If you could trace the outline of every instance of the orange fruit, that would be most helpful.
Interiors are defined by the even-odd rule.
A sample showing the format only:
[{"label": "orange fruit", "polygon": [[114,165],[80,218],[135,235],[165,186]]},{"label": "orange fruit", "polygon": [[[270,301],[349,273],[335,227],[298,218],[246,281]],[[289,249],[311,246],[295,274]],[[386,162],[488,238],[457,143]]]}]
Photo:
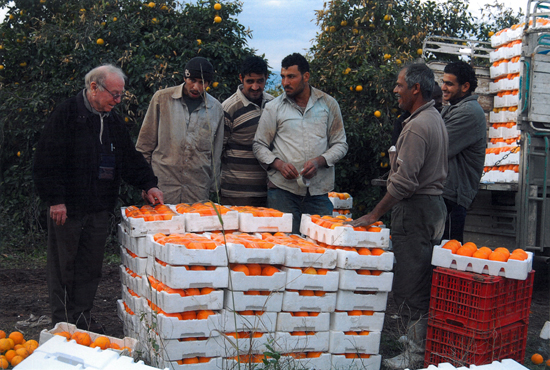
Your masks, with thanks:
[{"label": "orange fruit", "polygon": [[75,339],[78,344],[86,346],[90,346],[90,345],[92,342],[90,335],[87,333],[80,333],[80,335]]},{"label": "orange fruit", "polygon": [[198,319],[207,319],[208,317],[209,316],[215,314],[215,312],[211,310],[201,310],[197,312],[196,317]]},{"label": "orange fruit", "polygon": [[384,253],[384,250],[379,248],[373,248],[370,250],[372,255],[378,256]]},{"label": "orange fruit", "polygon": [[[27,353],[32,354],[37,347],[38,347],[38,343],[35,340],[30,340],[26,342],[24,346],[25,346],[25,349],[29,352]],[[37,343],[35,344],[34,344],[35,342]]]},{"label": "orange fruit", "polygon": [[244,265],[242,265],[238,264],[240,265],[236,265],[231,268],[233,271],[242,272],[247,276],[251,275],[250,274],[248,267]]},{"label": "orange fruit", "polygon": [[201,265],[194,265],[189,267],[189,270],[198,271],[205,271],[206,269],[206,267]]},{"label": "orange fruit", "polygon": [[262,267],[262,275],[267,276],[271,276],[280,271],[275,267],[270,265],[269,265]]},{"label": "orange fruit", "polygon": [[371,251],[367,248],[358,248],[357,250],[359,255],[372,255]]},{"label": "orange fruit", "polygon": [[14,344],[21,344],[25,341],[24,340],[23,334],[17,331],[15,331],[9,334],[9,338],[13,340]]},{"label": "orange fruit", "polygon": [[380,270],[371,270],[371,275],[377,276],[381,275],[384,271]]},{"label": "orange fruit", "polygon": [[62,332],[54,333],[54,335],[62,336],[66,338],[68,340],[72,339],[71,338],[71,336],[69,332],[65,331]]},{"label": "orange fruit", "polygon": [[311,267],[306,267],[308,268],[303,269],[303,273],[306,274],[317,274],[317,270],[315,268]]},{"label": "orange fruit", "polygon": [[15,351],[15,352],[17,356],[22,356],[20,357],[25,358],[29,356],[29,352],[24,348],[20,348],[16,350]]},{"label": "orange fruit", "polygon": [[506,262],[507,260],[507,258],[502,252],[498,251],[494,251],[489,255],[488,259],[494,261]]},{"label": "orange fruit", "polygon": [[374,311],[368,310],[363,310],[362,313],[362,315],[370,315],[368,316],[374,315]]},{"label": "orange fruit", "polygon": [[11,341],[7,338],[2,338],[4,339],[0,339],[0,353],[1,353],[13,348],[12,341]]},{"label": "orange fruit", "polygon": [[98,336],[93,342],[95,345],[103,350],[110,347],[111,343],[110,339],[108,337],[104,336]]},{"label": "orange fruit", "polygon": [[358,354],[356,353],[345,353],[345,358],[359,358]]},{"label": "orange fruit", "polygon": [[119,350],[121,349],[119,345],[116,343],[112,342],[110,346],[111,349]]},{"label": "orange fruit", "polygon": [[200,293],[201,295],[205,295],[209,294],[215,290],[215,289],[209,287],[205,287],[201,289],[200,288]]},{"label": "orange fruit", "polygon": [[194,364],[199,363],[199,361],[198,357],[191,357],[193,358],[189,358],[183,359],[182,365],[183,364]]},{"label": "orange fruit", "polygon": [[364,331],[359,332],[359,335],[361,335],[365,336],[370,334],[370,331],[362,330]]},{"label": "orange fruit", "polygon": [[326,293],[323,291],[316,291],[315,290],[314,295],[320,297],[324,297]]},{"label": "orange fruit", "polygon": [[0,368],[3,369],[7,369],[9,365],[9,361],[4,357],[5,358],[0,358]]},{"label": "orange fruit", "polygon": [[358,316],[362,315],[362,311],[360,310],[352,310],[347,312],[348,316]]},{"label": "orange fruit", "polygon": [[210,362],[211,358],[212,357],[198,357],[199,364],[200,363],[206,363]]},{"label": "orange fruit", "polygon": [[508,259],[509,260],[523,260],[527,259],[527,257],[520,253],[513,252]]},{"label": "orange fruit", "polygon": [[301,317],[309,316],[308,312],[302,311],[298,311],[300,312],[292,312],[291,314],[292,316]]},{"label": "orange fruit", "polygon": [[17,355],[15,350],[11,350],[10,348],[4,355],[8,362],[12,362],[10,361]]},{"label": "orange fruit", "polygon": [[252,276],[257,276],[261,275],[262,269],[260,265],[258,264],[248,264],[247,266],[249,270],[249,274]]},{"label": "orange fruit", "polygon": [[245,316],[247,316],[254,315],[254,311],[252,310],[247,310],[243,311],[239,311],[238,314]]},{"label": "orange fruit", "polygon": [[549,359],[548,360],[547,359],[545,363],[547,367],[550,367],[550,359]]},{"label": "orange fruit", "polygon": [[309,312],[308,315],[309,316],[315,317],[319,316],[320,312]]},{"label": "orange fruit", "polygon": [[504,256],[505,254],[506,260],[508,259],[510,255],[510,251],[507,248],[501,247],[497,248],[496,247],[495,251],[502,253]]},{"label": "orange fruit", "polygon": [[200,295],[201,293],[201,291],[197,288],[189,288],[184,290],[185,294],[188,296]]},{"label": "orange fruit", "polygon": [[456,254],[457,251],[461,246],[460,242],[456,241],[458,240],[452,239],[454,240],[449,240],[442,248],[451,250],[453,254]]},{"label": "orange fruit", "polygon": [[289,333],[292,335],[295,336],[305,336],[306,334],[306,332],[304,331],[294,331]]},{"label": "orange fruit", "polygon": [[544,360],[542,356],[540,354],[536,353],[532,355],[531,360],[534,363],[532,364],[538,365],[542,364]]},{"label": "orange fruit", "polygon": [[260,295],[260,291],[254,290],[250,290],[252,291],[248,291],[244,292],[244,295]]},{"label": "orange fruit", "polygon": [[322,352],[308,352],[306,355],[307,358],[317,358],[321,356],[322,354]]},{"label": "orange fruit", "polygon": [[182,320],[192,320],[197,319],[197,313],[194,311],[186,311],[181,313]]},{"label": "orange fruit", "polygon": [[6,338],[6,333],[2,330],[0,330],[0,339]]},{"label": "orange fruit", "polygon": [[363,269],[359,269],[361,270],[356,270],[357,274],[364,275],[371,275],[371,271],[369,270]]},{"label": "orange fruit", "polygon": [[472,250],[472,254],[478,249],[476,245],[477,244],[475,244],[471,242],[469,242],[465,243],[462,247],[464,247],[468,248]]},{"label": "orange fruit", "polygon": [[25,347],[21,344],[18,344],[14,346],[13,349],[16,350],[21,349],[19,348],[23,348]]},{"label": "orange fruit", "polygon": [[458,255],[471,257],[475,251],[474,252],[471,248],[463,246],[464,247],[459,248],[456,253]]},{"label": "orange fruit", "polygon": [[526,253],[523,249],[517,248],[519,249],[515,249],[512,253],[516,253],[524,256],[524,259],[527,259],[528,257],[527,251]]},{"label": "orange fruit", "polygon": [[24,358],[20,356],[15,356],[10,362],[13,367],[17,366],[20,363],[24,360]]},{"label": "orange fruit", "polygon": [[484,252],[480,250],[478,250],[473,253],[472,257],[482,259],[488,259],[488,255]]},{"label": "orange fruit", "polygon": [[347,331],[343,333],[346,335],[357,335],[359,334],[355,331]]},{"label": "orange fruit", "polygon": [[301,290],[300,292],[299,290],[299,295],[302,296],[315,296],[315,294],[313,290]]},{"label": "orange fruit", "polygon": [[477,250],[480,251],[486,254],[488,258],[488,254],[489,256],[491,252],[492,254],[492,250],[489,248],[485,246],[482,247]]},{"label": "orange fruit", "polygon": [[320,275],[327,275],[327,274],[329,270],[327,269],[318,268],[317,270],[317,274]]}]

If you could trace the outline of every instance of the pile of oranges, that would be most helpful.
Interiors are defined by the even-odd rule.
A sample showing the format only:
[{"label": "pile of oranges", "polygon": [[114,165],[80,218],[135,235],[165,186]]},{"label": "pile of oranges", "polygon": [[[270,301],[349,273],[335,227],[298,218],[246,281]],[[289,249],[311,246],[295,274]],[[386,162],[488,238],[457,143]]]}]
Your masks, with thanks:
[{"label": "pile of oranges", "polygon": [[247,276],[272,276],[276,273],[281,271],[274,266],[270,265],[256,264],[231,264],[229,268],[233,271],[242,272]]},{"label": "pile of oranges", "polygon": [[176,211],[181,214],[190,213],[198,213],[202,216],[213,216],[217,215],[217,212],[222,215],[226,214],[228,212],[232,210],[228,208],[212,202],[206,202],[202,203],[198,202],[200,203],[195,203],[191,205],[185,203],[181,203],[176,206]]},{"label": "pile of oranges", "polygon": [[[190,296],[205,295],[209,294],[215,290],[215,289],[208,287],[200,288],[176,289],[169,287],[152,276],[148,276],[148,280],[151,288],[159,292],[163,291],[169,294],[178,294],[182,297]],[[130,294],[135,295],[133,296],[140,297],[136,293],[132,294],[131,290],[129,289]]]},{"label": "pile of oranges", "polygon": [[158,233],[153,236],[154,241],[164,246],[168,243],[172,244],[183,245],[188,249],[216,249],[218,245],[222,245],[222,243],[217,242],[206,237],[200,235],[188,233],[184,234],[180,234],[176,233],[168,235],[162,233]]},{"label": "pile of oranges", "polygon": [[68,340],[75,340],[78,344],[92,348],[96,348],[97,347],[103,350],[108,349],[122,350],[126,349],[131,354],[131,348],[127,347],[121,347],[116,343],[111,341],[108,337],[104,336],[99,336],[93,341],[89,333],[85,332],[76,331],[72,334],[67,331],[61,331],[63,332],[54,333],[54,335],[65,337]]},{"label": "pile of oranges", "polygon": [[134,206],[130,206],[126,208],[125,213],[126,217],[131,218],[141,218],[145,221],[155,221],[170,220],[177,214],[171,210],[169,206],[163,204],[159,204],[155,206],[145,205],[140,208]]},{"label": "pile of oranges", "polygon": [[[326,216],[312,215],[311,217],[311,221],[316,224],[322,227],[330,229],[334,229],[337,227],[353,227],[345,223],[353,220],[344,216],[336,216],[336,217],[325,215]],[[381,232],[380,226],[384,223],[378,221],[366,228],[364,227],[354,227],[352,228],[356,231]]]},{"label": "pile of oranges", "polygon": [[351,194],[345,193],[329,192],[328,195],[329,198],[338,198],[343,200],[348,199],[352,196],[349,195]]},{"label": "pile of oranges", "polygon": [[282,217],[284,213],[279,211],[272,208],[261,207],[243,206],[234,206],[230,208],[241,213],[251,213],[255,217]]},{"label": "pile of oranges", "polygon": [[515,249],[511,254],[507,248],[500,247],[495,249],[494,251],[489,248],[484,246],[478,249],[474,243],[468,242],[462,245],[458,241],[453,239],[447,242],[442,248],[451,250],[453,254],[470,257],[495,261],[506,262],[509,260],[526,260],[528,257],[527,253],[521,249]]},{"label": "pile of oranges", "polygon": [[212,233],[212,239],[217,241],[221,243],[225,242],[244,245],[245,248],[271,249],[274,247],[274,243],[269,241],[263,240],[252,235],[246,234],[228,234],[224,235],[220,233]]},{"label": "pile of oranges", "polygon": [[299,248],[304,253],[324,253],[326,249],[322,247],[315,243],[306,240],[299,236],[294,234],[289,235],[282,233],[278,232],[272,235],[268,233],[262,233],[262,238],[266,241],[294,248]]},{"label": "pile of oranges", "polygon": [[25,340],[23,334],[17,331],[11,332],[8,337],[4,331],[0,330],[0,369],[7,369],[10,365],[14,367],[24,360],[27,357],[32,354],[39,344],[36,340]]}]

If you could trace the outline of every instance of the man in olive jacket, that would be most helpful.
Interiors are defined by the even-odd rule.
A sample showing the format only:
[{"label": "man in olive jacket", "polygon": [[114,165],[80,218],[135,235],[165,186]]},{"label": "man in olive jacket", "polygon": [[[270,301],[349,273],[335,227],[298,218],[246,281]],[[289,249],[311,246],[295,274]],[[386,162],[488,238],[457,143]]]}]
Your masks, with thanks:
[{"label": "man in olive jacket", "polygon": [[467,209],[475,198],[483,170],[485,157],[487,124],[485,113],[477,100],[478,96],[473,94],[478,84],[474,69],[467,63],[461,61],[448,64],[444,69],[442,89],[443,99],[450,104],[443,108],[442,114],[449,137],[448,160],[448,174],[443,194],[448,214],[443,239],[455,239],[463,243],[463,234]]}]

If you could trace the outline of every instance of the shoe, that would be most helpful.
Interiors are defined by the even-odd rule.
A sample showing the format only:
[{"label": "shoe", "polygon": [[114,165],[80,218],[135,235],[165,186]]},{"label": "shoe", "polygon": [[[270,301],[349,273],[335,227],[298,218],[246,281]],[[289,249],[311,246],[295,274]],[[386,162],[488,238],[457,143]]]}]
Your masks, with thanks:
[{"label": "shoe", "polygon": [[424,358],[420,355],[416,353],[412,353],[408,351],[406,351],[401,354],[390,359],[385,359],[383,362],[386,367],[396,370],[413,369],[421,368]]},{"label": "shoe", "polygon": [[105,334],[105,330],[103,326],[93,318],[90,318],[89,323],[85,318],[81,318],[76,324],[77,328],[79,329],[88,331],[99,334]]}]

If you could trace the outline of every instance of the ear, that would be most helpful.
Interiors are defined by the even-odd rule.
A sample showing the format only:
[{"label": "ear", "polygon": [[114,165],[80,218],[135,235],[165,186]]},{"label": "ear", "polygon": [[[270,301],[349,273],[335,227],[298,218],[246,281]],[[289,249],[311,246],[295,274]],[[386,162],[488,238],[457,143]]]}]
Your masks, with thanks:
[{"label": "ear", "polygon": [[303,78],[305,82],[308,82],[310,77],[310,73],[309,72],[305,72],[303,75]]},{"label": "ear", "polygon": [[242,84],[243,82],[243,78],[242,74],[239,74],[239,79]]},{"label": "ear", "polygon": [[461,84],[461,92],[465,94],[466,93],[470,90],[470,84],[469,82],[465,82],[462,86]]},{"label": "ear", "polygon": [[421,92],[420,85],[421,84],[417,83],[412,86],[411,90],[414,95],[419,94],[421,95]]}]

